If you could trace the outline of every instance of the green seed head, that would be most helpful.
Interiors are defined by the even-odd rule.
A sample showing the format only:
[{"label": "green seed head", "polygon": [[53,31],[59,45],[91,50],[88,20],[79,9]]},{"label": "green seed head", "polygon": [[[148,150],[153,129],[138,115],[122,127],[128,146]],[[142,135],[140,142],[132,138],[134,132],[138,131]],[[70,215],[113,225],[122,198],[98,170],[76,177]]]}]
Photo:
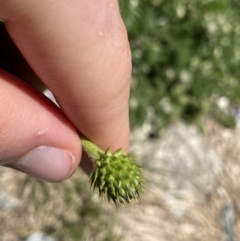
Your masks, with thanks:
[{"label": "green seed head", "polygon": [[90,181],[91,185],[95,190],[96,187],[99,191],[99,195],[102,196],[103,194],[107,196],[108,201],[119,202],[123,204],[131,202],[132,199],[138,200],[140,194],[143,189],[143,173],[141,168],[137,165],[133,156],[123,154],[121,149],[111,153],[108,148],[105,152],[100,154],[100,156],[96,162],[96,167],[90,177]]}]

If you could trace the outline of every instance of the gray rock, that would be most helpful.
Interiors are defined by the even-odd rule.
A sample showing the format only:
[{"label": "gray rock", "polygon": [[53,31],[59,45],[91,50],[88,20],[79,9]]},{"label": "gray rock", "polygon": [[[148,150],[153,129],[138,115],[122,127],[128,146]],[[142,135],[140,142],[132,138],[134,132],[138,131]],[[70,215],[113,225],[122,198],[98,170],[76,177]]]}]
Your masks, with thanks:
[{"label": "gray rock", "polygon": [[222,161],[214,151],[206,145],[201,135],[195,127],[189,126],[184,123],[180,122],[175,124],[169,129],[165,133],[160,139],[152,140],[147,139],[148,125],[143,126],[143,131],[140,130],[133,132],[130,153],[138,157],[146,173],[147,181],[145,192],[139,205],[134,205],[129,208],[121,210],[119,214],[120,223],[123,227],[122,231],[125,235],[125,241],[166,240],[184,240],[184,238],[174,239],[170,239],[174,236],[177,237],[179,233],[184,233],[190,236],[196,233],[202,235],[192,221],[196,223],[201,219],[201,215],[197,216],[194,212],[195,208],[202,206],[215,186],[218,175],[222,173],[223,166]]},{"label": "gray rock", "polygon": [[37,232],[33,234],[28,237],[25,241],[56,241],[56,239],[50,236],[49,236],[42,232]]},{"label": "gray rock", "polygon": [[0,189],[0,209],[11,210],[19,206],[20,205],[20,201],[17,197],[10,193],[8,193],[4,190]]},{"label": "gray rock", "polygon": [[200,203],[204,201],[206,197],[211,191],[214,185],[216,176],[220,174],[222,170],[222,162],[216,153],[206,145],[201,136],[196,128],[187,125],[181,122],[179,122],[170,128],[161,139],[152,141],[146,140],[139,142],[137,140],[133,140],[131,150],[134,155],[138,156],[140,161],[145,168],[148,179],[148,188],[155,192],[160,193],[163,198],[171,205],[171,199],[179,200],[186,199],[194,203],[196,202]]}]

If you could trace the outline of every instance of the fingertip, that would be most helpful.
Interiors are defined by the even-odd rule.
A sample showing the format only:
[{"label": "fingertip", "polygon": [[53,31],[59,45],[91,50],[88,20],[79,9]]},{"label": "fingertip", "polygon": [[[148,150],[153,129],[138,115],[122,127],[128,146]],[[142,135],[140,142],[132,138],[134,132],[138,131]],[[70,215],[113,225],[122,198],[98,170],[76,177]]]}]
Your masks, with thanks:
[{"label": "fingertip", "polygon": [[53,147],[45,146],[41,146],[36,148],[32,151],[16,160],[12,161],[10,165],[20,170],[29,175],[41,180],[54,183],[62,181],[68,178],[73,174],[76,169],[78,163],[75,156],[69,151]]}]

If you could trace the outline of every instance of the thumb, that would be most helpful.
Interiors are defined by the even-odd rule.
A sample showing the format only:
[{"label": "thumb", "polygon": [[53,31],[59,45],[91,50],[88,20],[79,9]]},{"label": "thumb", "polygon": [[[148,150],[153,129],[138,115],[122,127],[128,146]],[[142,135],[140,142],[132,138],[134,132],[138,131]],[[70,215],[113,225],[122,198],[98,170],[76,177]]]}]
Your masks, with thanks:
[{"label": "thumb", "polygon": [[70,122],[63,114],[60,109],[40,93],[16,77],[0,69],[0,94],[1,98],[0,113],[0,165],[11,167],[18,169],[36,178],[50,182],[59,182],[69,177],[77,169],[81,155],[81,146],[77,132]]}]

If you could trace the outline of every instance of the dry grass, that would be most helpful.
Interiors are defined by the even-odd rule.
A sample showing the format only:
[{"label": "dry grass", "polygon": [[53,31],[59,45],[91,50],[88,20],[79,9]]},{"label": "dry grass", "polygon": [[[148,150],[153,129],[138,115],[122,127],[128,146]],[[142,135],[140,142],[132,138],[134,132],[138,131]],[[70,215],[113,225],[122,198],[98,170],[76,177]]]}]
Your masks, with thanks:
[{"label": "dry grass", "polygon": [[[100,207],[97,195],[92,195],[89,188],[88,179],[80,170],[70,179],[60,184],[49,184],[40,182],[34,179],[29,179],[24,187],[23,183],[27,180],[25,175],[21,173],[17,173],[14,170],[1,168],[0,171],[1,175],[0,182],[0,187],[5,187],[0,194],[2,196],[6,193],[11,194],[16,206],[13,210],[6,210],[2,209],[0,213],[0,241],[14,241],[20,238],[24,238],[37,231],[44,231],[58,237],[62,241],[83,240],[91,241],[95,240],[103,240],[108,237],[111,230],[114,214],[109,218],[109,214],[113,206]],[[13,197],[21,197],[19,202]]]}]

